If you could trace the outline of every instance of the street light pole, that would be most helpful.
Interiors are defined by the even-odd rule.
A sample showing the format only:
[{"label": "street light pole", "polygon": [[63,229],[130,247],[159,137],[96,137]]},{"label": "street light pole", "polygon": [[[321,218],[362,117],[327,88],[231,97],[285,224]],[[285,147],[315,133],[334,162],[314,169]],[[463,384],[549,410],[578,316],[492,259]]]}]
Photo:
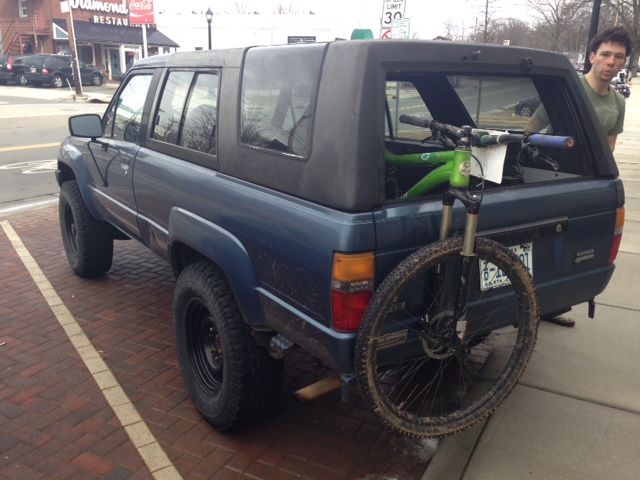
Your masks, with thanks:
[{"label": "street light pole", "polygon": [[209,7],[205,14],[208,25],[208,49],[211,50],[212,48],[211,24],[212,22],[213,13]]}]

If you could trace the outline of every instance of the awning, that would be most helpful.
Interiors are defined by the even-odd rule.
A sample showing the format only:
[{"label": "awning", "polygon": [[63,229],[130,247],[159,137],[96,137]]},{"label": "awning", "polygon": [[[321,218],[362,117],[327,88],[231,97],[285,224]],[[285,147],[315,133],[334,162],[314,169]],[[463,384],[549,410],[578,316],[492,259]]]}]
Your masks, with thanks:
[{"label": "awning", "polygon": [[[127,26],[111,25],[78,21],[73,21],[76,42],[103,43],[109,43],[133,45],[143,45],[142,28],[135,26]],[[156,29],[147,28],[147,45],[155,47],[180,47],[178,44]],[[67,21],[62,19],[53,19],[53,23],[66,32],[68,32],[67,27]]]}]

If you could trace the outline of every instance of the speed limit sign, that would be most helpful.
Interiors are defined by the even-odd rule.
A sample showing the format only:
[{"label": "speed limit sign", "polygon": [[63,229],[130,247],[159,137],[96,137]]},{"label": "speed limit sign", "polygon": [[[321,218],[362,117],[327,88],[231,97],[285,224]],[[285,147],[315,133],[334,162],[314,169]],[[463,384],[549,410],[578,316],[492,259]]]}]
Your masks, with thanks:
[{"label": "speed limit sign", "polygon": [[383,7],[381,23],[382,29],[391,28],[394,20],[399,20],[404,18],[405,4],[405,0],[383,0]]}]

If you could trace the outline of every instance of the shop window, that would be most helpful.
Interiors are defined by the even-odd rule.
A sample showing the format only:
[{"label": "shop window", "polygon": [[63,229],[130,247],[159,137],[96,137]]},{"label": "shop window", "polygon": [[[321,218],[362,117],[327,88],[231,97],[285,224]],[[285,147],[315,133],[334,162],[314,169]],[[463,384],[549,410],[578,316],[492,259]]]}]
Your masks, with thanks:
[{"label": "shop window", "polygon": [[28,17],[27,0],[18,0],[18,8],[19,16],[22,17]]}]

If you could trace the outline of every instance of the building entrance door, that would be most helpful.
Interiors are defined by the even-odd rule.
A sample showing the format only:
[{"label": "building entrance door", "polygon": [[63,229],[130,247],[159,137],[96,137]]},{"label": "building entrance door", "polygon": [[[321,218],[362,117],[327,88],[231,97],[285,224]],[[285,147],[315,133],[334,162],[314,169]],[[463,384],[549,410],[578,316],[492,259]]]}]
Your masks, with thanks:
[{"label": "building entrance door", "polygon": [[121,64],[120,63],[120,53],[119,49],[108,49],[108,53],[110,72],[112,78],[120,77],[123,73]]}]

